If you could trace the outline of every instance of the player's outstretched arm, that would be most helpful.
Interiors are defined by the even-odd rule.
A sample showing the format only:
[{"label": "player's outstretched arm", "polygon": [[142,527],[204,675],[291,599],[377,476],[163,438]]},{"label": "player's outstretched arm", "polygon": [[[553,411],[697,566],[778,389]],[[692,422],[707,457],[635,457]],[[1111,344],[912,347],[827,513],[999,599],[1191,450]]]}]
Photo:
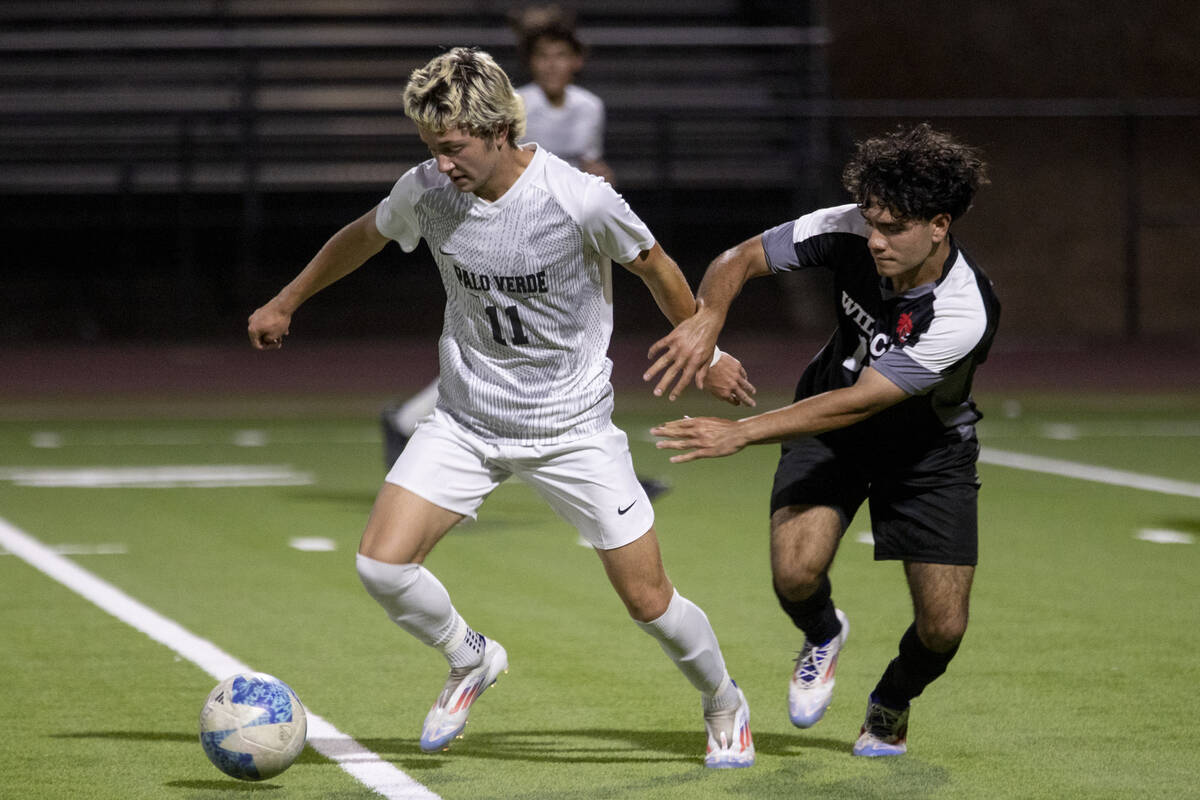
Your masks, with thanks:
[{"label": "player's outstretched arm", "polygon": [[[701,283],[695,313],[679,323],[671,333],[654,343],[647,356],[654,361],[642,378],[647,382],[661,375],[654,393],[660,396],[672,377],[677,379],[668,399],[674,400],[688,383],[695,382],[698,387],[708,389],[718,396],[731,402],[754,405],[751,395],[755,392],[738,362],[733,383],[724,371],[733,365],[722,366],[724,357],[710,368],[718,335],[724,324],[729,307],[748,279],[770,273],[760,236],[756,236],[721,254],[709,266]],[[718,383],[716,390],[707,385],[711,375]],[[711,370],[717,367],[722,367],[714,376]]]},{"label": "player's outstretched arm", "polygon": [[256,349],[279,349],[282,345],[283,337],[289,333],[292,315],[300,305],[313,295],[356,269],[381,249],[389,241],[376,229],[374,208],[361,217],[344,227],[331,237],[303,270],[273,298],[250,315],[248,322],[248,332],[251,344]]},{"label": "player's outstretched arm", "polygon": [[[692,291],[676,262],[656,242],[650,249],[642,251],[635,260],[622,266],[640,277],[650,291],[660,309],[672,325],[677,325],[693,314],[696,304]],[[675,378],[675,371],[663,375],[655,394],[660,395],[662,391]],[[673,391],[672,399],[683,388],[677,385]]]},{"label": "player's outstretched arm", "polygon": [[[675,325],[694,315],[696,304],[685,278],[676,264],[657,243],[649,250],[645,251],[632,263],[625,266],[640,276],[650,289],[664,315]],[[752,396],[756,391],[738,360],[723,354],[718,368],[718,380],[713,391],[720,398],[735,405],[745,403],[753,406]],[[663,374],[653,393],[660,397],[680,372],[676,367]],[[674,400],[692,378],[679,377],[669,397]],[[706,361],[701,368],[710,369]]]},{"label": "player's outstretched arm", "polygon": [[909,397],[908,393],[868,366],[854,385],[809,397],[785,407],[738,420],[711,418],[686,418],[669,422],[651,429],[651,434],[660,437],[656,448],[689,451],[670,458],[673,463],[680,463],[701,458],[721,457],[735,453],[749,445],[779,442],[800,436],[813,435],[845,427],[864,420]]}]

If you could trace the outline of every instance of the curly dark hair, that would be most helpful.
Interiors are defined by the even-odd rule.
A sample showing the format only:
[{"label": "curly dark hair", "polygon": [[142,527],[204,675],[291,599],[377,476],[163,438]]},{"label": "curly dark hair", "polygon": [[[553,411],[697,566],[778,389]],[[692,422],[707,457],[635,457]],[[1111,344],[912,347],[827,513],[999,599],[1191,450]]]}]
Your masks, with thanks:
[{"label": "curly dark hair", "polygon": [[927,122],[911,128],[900,127],[892,133],[858,142],[854,156],[846,166],[842,177],[843,185],[863,209],[876,202],[899,218],[929,220],[941,213],[948,213],[953,221],[962,217],[971,206],[976,191],[988,181],[985,164],[976,149],[958,142],[948,134],[934,130]]}]

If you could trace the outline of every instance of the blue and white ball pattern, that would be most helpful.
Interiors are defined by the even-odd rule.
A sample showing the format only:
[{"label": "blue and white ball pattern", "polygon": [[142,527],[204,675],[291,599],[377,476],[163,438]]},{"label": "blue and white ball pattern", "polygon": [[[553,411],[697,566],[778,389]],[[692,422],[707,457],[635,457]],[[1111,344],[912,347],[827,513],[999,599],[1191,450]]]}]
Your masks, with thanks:
[{"label": "blue and white ball pattern", "polygon": [[200,713],[200,741],[207,756],[218,769],[235,778],[251,781],[264,780],[280,774],[292,764],[304,747],[307,733],[307,721],[304,707],[292,689],[279,679],[264,673],[240,673],[221,681],[208,696]]}]

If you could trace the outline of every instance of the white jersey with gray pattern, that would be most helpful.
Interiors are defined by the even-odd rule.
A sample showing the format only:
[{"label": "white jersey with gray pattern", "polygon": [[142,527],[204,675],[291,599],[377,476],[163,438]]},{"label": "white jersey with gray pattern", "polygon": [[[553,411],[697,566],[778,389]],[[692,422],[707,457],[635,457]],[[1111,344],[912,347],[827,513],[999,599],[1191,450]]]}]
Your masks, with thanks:
[{"label": "white jersey with gray pattern", "polygon": [[403,175],[376,214],[377,228],[410,252],[424,238],[438,267],[447,297],[440,345],[439,407],[478,436],[509,444],[561,443],[599,432],[609,423],[612,410],[611,363],[606,354],[612,330],[611,262],[628,263],[654,244],[648,229],[606,181],[583,174],[539,147],[517,182],[494,203],[457,190],[431,159]]}]

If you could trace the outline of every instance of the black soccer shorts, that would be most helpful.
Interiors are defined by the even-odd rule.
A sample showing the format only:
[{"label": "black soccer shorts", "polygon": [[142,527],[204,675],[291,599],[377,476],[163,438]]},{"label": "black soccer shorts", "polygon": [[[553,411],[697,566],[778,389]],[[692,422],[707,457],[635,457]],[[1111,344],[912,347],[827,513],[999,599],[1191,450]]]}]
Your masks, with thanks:
[{"label": "black soccer shorts", "polygon": [[869,500],[875,559],[963,565],[976,565],[978,557],[977,499],[979,484],[976,468],[979,446],[977,440],[948,440],[907,458],[861,436],[838,432],[784,442],[774,479],[770,511],[793,505],[817,505],[831,507],[840,515],[844,532],[864,500]]}]

